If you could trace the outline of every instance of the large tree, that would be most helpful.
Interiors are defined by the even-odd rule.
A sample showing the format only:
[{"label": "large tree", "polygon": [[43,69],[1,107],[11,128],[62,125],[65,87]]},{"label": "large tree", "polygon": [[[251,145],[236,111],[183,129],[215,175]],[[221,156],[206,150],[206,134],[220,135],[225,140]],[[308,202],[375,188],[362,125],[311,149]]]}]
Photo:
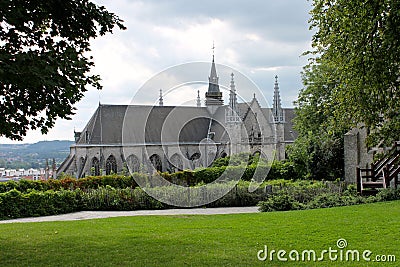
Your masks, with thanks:
[{"label": "large tree", "polygon": [[87,55],[90,50],[90,40],[113,30],[116,25],[121,29],[125,29],[120,18],[103,7],[86,0],[1,0],[0,6],[0,135],[13,139],[21,140],[29,129],[40,129],[42,133],[46,133],[54,124],[57,118],[69,119],[74,112],[74,104],[82,98],[88,85],[101,90],[99,76],[88,73],[94,65],[92,58]]},{"label": "large tree", "polygon": [[314,33],[312,43],[314,50],[305,54],[311,55],[310,63],[304,68],[302,76],[304,88],[300,91],[296,106],[295,126],[299,134],[298,140],[288,150],[290,159],[296,163],[299,170],[314,179],[334,179],[343,176],[343,134],[352,127],[366,127],[370,128],[369,145],[388,145],[400,138],[400,94],[399,90],[400,28],[400,0],[313,0],[310,23]]},{"label": "large tree", "polygon": [[[310,23],[315,32],[312,42],[314,48],[312,52],[313,58],[305,73],[308,84],[305,84],[307,94],[315,98],[316,94],[323,95],[323,102],[319,103],[325,110],[327,125],[336,125],[340,130],[345,126],[350,127],[364,125],[370,129],[369,145],[387,145],[400,138],[400,37],[400,1],[396,0],[313,0]],[[314,84],[320,84],[325,82],[324,87],[317,88]],[[324,76],[314,75],[315,69]],[[305,97],[304,90],[299,97]]]},{"label": "large tree", "polygon": [[343,176],[344,162],[343,135],[349,128],[346,124],[334,120],[335,115],[332,107],[333,99],[332,94],[338,82],[335,77],[333,70],[323,65],[314,65],[312,64],[304,68],[302,76],[304,87],[300,92],[296,105],[296,116],[294,119],[295,127],[299,134],[293,145],[288,148],[289,159],[296,163],[297,171],[310,178],[315,179],[324,179],[333,180]]}]

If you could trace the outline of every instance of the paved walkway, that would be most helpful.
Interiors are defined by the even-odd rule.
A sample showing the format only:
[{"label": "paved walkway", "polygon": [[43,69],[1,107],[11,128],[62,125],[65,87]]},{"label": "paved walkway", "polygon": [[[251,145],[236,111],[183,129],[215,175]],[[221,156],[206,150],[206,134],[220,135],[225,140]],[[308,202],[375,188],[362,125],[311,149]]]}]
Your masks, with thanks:
[{"label": "paved walkway", "polygon": [[37,222],[62,221],[84,220],[93,219],[114,217],[127,216],[136,216],[159,215],[204,215],[227,214],[252,213],[258,213],[258,207],[226,207],[224,208],[204,208],[182,209],[151,210],[123,211],[84,211],[66,214],[49,216],[39,217],[33,217],[17,219],[7,220],[0,220],[0,224],[5,223],[10,223]]}]

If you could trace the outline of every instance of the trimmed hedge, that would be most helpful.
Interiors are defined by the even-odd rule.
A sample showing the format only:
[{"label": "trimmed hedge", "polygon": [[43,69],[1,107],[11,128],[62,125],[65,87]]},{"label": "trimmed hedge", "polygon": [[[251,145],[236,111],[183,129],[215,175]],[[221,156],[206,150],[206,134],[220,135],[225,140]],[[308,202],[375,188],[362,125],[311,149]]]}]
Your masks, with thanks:
[{"label": "trimmed hedge", "polygon": [[[89,189],[85,191],[80,189],[72,190],[66,190],[62,189],[58,191],[49,190],[43,191],[30,190],[24,193],[14,189],[4,193],[0,193],[0,219],[9,219],[25,217],[29,217],[53,215],[86,210],[112,210],[116,211],[129,210],[160,209],[171,208],[172,206],[162,203],[148,195],[144,190],[139,187],[133,188],[128,187],[124,189],[114,188],[108,185],[104,187],[101,186],[96,189]],[[249,182],[240,182],[224,196],[216,201],[205,206],[208,207],[252,206],[266,197],[268,193],[262,187],[252,193],[248,192]],[[223,191],[233,186],[229,184],[214,184],[208,188],[210,195]],[[155,188],[152,190],[161,190],[168,195],[168,190],[177,190],[173,187],[166,187],[162,188]],[[177,196],[185,197],[185,194]]]},{"label": "trimmed hedge", "polygon": [[[197,169],[193,171],[189,170],[186,170],[174,173],[160,173],[164,178],[172,183],[189,186],[193,186],[200,183],[210,183],[218,179],[223,180],[238,180],[239,176],[242,181],[250,181],[254,179],[258,181],[263,180],[276,180],[280,179],[289,180],[296,180],[302,178],[297,175],[295,171],[295,165],[291,162],[276,161],[271,165],[263,164],[255,165],[257,164],[232,166],[225,166],[206,168]],[[258,175],[261,175],[258,180],[254,175],[256,168]]]},{"label": "trimmed hedge", "polygon": [[[134,210],[157,209],[173,208],[173,206],[163,203],[151,197],[142,189],[138,187],[134,189],[130,188],[122,189],[118,189],[107,186],[94,190],[90,190],[86,192],[81,192],[81,201],[83,210],[114,210],[118,211],[125,210]],[[254,192],[250,193],[248,190],[249,184],[248,182],[240,182],[235,186],[225,195],[221,198],[204,206],[209,207],[226,207],[249,206],[254,206],[260,201],[266,198],[269,193],[264,188],[260,188]],[[167,195],[171,195],[175,193],[174,195],[182,198],[181,201],[185,202],[187,195],[185,194],[178,194],[172,191],[177,190],[175,187],[165,187],[163,188],[153,188],[154,191],[161,190]],[[210,195],[222,191],[226,191],[227,187],[231,189],[231,185],[227,184],[215,184],[208,187],[209,193]],[[187,190],[194,189],[192,188],[187,188]]]},{"label": "trimmed hedge", "polygon": [[[280,179],[291,180],[301,179],[295,173],[293,163],[289,162],[275,161],[271,166],[264,163],[258,165],[254,164],[249,165],[225,166],[206,168],[202,168],[194,170],[185,170],[174,173],[160,173],[168,181],[175,184],[187,186],[193,186],[202,183],[210,183],[218,179],[223,181],[240,179],[244,181],[250,181],[255,178],[256,181],[265,180],[275,180]],[[119,175],[97,176],[90,176],[78,179],[68,176],[60,180],[50,179],[46,181],[35,181],[27,180],[0,182],[0,194],[15,189],[21,192],[27,192],[30,190],[44,191],[65,189],[66,190],[73,190],[79,188],[83,190],[94,189],[107,185],[116,188],[134,188],[138,186],[134,178],[141,177],[151,182],[151,177],[147,174],[134,173],[130,176]],[[254,175],[256,169],[258,169],[257,174],[261,176],[257,179]]]},{"label": "trimmed hedge", "polygon": [[79,199],[77,196],[77,191],[64,190],[56,191],[39,191],[33,190],[28,193],[23,193],[15,189],[9,191],[4,193],[0,193],[0,219],[8,219],[24,217],[44,216],[49,215],[62,214],[80,210]]},{"label": "trimmed hedge", "polygon": [[[240,181],[234,186],[230,183],[217,183],[209,185],[207,195],[212,196],[229,188],[229,192],[221,198],[205,206],[210,207],[249,206],[259,204],[261,211],[269,211],[320,208],[393,200],[400,200],[400,189],[383,189],[375,196],[365,198],[358,195],[354,185],[347,186],[340,182],[326,182],[274,180],[269,181],[252,193],[248,191],[250,182]],[[29,189],[25,193],[15,189],[0,194],[0,219],[7,219],[25,217],[52,215],[84,210],[117,210],[157,209],[172,208],[169,205],[162,203],[148,195],[142,188],[138,187],[115,188],[109,185],[83,190],[79,188],[72,190],[61,189],[56,191],[52,190],[40,191]],[[160,190],[167,196],[174,194],[183,201],[188,199],[187,194],[177,194],[176,190],[187,190],[193,192],[190,194],[202,194],[202,190],[198,191],[191,187],[186,189],[172,187],[165,187],[161,188],[152,188],[151,190]],[[65,180],[64,185],[74,181]]]},{"label": "trimmed hedge", "polygon": [[333,207],[354,205],[377,202],[385,201],[400,200],[400,188],[396,189],[393,188],[383,189],[375,196],[363,197],[358,195],[354,185],[350,185],[343,192],[339,191],[331,190],[328,188],[321,188],[321,190],[315,190],[315,188],[306,187],[293,190],[283,190],[271,195],[264,201],[258,202],[259,210],[264,212],[308,209],[325,208]]},{"label": "trimmed hedge", "polygon": [[69,190],[74,190],[78,188],[83,190],[100,188],[99,187],[108,185],[117,188],[124,188],[128,187],[135,188],[137,184],[134,177],[143,175],[144,174],[135,173],[131,176],[116,175],[100,176],[91,176],[79,179],[68,177],[59,180],[51,179],[45,181],[41,180],[35,181],[27,180],[0,182],[0,193],[4,193],[14,189],[24,193],[28,192],[30,190],[44,191],[51,190],[57,191],[62,189]]}]

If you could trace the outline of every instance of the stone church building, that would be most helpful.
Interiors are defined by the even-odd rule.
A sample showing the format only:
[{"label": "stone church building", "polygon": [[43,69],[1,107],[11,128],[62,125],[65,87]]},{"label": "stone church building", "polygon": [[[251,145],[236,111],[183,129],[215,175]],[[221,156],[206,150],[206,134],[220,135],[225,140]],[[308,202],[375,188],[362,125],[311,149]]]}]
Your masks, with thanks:
[{"label": "stone church building", "polygon": [[224,104],[222,92],[219,87],[217,71],[213,57],[209,79],[208,90],[205,95],[205,106],[200,102],[199,90],[197,94],[197,102],[195,106],[164,106],[161,91],[158,106],[142,105],[110,105],[100,104],[87,124],[81,132],[75,132],[75,143],[70,148],[70,154],[57,170],[58,175],[63,172],[74,175],[78,178],[90,175],[117,173],[127,170],[134,172],[175,171],[209,166],[215,159],[243,152],[247,152],[253,154],[258,153],[269,160],[281,160],[285,158],[285,147],[294,141],[296,134],[292,128],[292,120],[295,116],[293,108],[282,108],[277,75],[273,91],[273,108],[261,107],[255,95],[249,102],[238,103],[234,76],[232,72],[229,88],[229,104]]}]

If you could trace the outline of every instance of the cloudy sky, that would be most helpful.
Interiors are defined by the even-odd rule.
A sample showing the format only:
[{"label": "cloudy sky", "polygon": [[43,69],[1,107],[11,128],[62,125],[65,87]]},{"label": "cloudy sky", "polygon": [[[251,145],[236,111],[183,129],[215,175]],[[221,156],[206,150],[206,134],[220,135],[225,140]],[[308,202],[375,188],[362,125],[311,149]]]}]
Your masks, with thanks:
[{"label": "cloudy sky", "polygon": [[[299,91],[302,87],[300,73],[307,60],[302,53],[310,49],[312,33],[308,29],[309,12],[312,4],[306,0],[253,0],[243,1],[221,0],[186,1],[182,0],[156,1],[116,0],[95,0],[98,4],[103,5],[110,11],[120,16],[125,21],[126,31],[117,31],[92,41],[92,53],[96,65],[93,72],[101,76],[104,89],[100,91],[90,88],[78,105],[76,113],[71,120],[58,120],[55,127],[44,137],[38,132],[30,131],[23,142],[30,143],[45,140],[73,140],[73,130],[81,131],[98,106],[99,101],[103,104],[130,104],[137,91],[150,79],[169,67],[192,62],[211,62],[213,52],[212,47],[214,41],[216,62],[241,73],[256,84],[267,101],[272,102],[274,78],[278,74],[283,107],[292,107]],[[168,93],[169,88],[162,88],[167,91],[163,105],[178,105],[195,98],[197,90],[191,93],[189,89],[182,88]],[[155,89],[139,100],[144,104],[156,103],[160,87]],[[220,72],[221,66],[216,67],[222,85],[229,86],[230,76]],[[236,85],[239,94],[246,98],[252,96],[252,92],[240,85],[240,81]],[[0,138],[0,143],[15,143],[8,139]],[[204,81],[208,79],[209,69],[204,72]],[[195,87],[200,90],[202,99],[205,88]],[[181,100],[185,96],[190,98],[186,101]]]}]

